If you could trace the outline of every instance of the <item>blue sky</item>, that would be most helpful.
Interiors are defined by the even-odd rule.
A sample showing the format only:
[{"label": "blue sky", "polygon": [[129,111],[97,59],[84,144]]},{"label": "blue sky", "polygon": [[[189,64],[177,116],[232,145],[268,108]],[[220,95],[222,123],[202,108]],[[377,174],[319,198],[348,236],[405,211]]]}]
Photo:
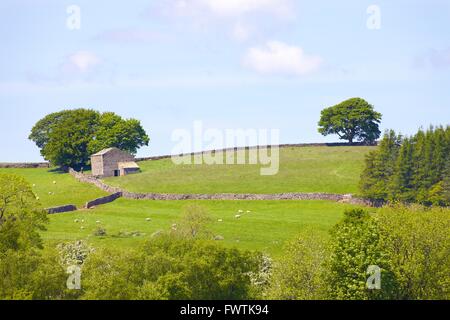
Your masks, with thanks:
[{"label": "blue sky", "polygon": [[[445,0],[372,1],[356,0],[331,1],[275,0],[136,0],[124,2],[81,0],[5,0],[0,2],[0,161],[41,161],[38,149],[27,138],[32,125],[47,113],[69,108],[85,107],[116,112],[122,116],[140,119],[152,140],[150,146],[140,150],[139,155],[169,154],[175,144],[171,140],[172,131],[179,128],[191,129],[195,120],[202,120],[205,127],[223,129],[230,128],[281,129],[281,143],[336,141],[337,137],[323,137],[317,133],[317,123],[322,109],[351,97],[363,97],[384,115],[382,129],[393,128],[406,134],[412,134],[421,126],[450,123],[450,2]],[[80,29],[72,30],[67,27],[67,20],[73,16],[66,10],[71,4],[80,7]],[[371,4],[380,9],[380,29],[368,29],[367,20],[373,17],[373,11],[366,12]]]}]

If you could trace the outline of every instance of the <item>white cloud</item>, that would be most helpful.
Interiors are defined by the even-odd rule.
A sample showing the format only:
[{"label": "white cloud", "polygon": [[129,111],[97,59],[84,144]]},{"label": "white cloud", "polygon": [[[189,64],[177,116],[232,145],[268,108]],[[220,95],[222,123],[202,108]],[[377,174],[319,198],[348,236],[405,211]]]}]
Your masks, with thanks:
[{"label": "white cloud", "polygon": [[250,48],[243,59],[243,65],[248,68],[262,74],[273,74],[296,75],[305,75],[318,70],[322,63],[322,57],[305,54],[301,47],[291,46],[279,41],[268,41],[264,47],[258,47]]},{"label": "white cloud", "polygon": [[119,43],[143,43],[159,41],[167,38],[161,33],[148,30],[134,29],[117,29],[115,30],[109,30],[102,33],[95,37],[94,39],[108,42]]},{"label": "white cloud", "polygon": [[289,12],[290,4],[290,0],[189,0],[178,0],[178,3],[181,3],[181,7],[185,8],[190,5],[199,7],[200,8],[205,8],[216,15],[227,16],[233,16],[240,15],[257,11],[263,11],[278,14],[286,14]]},{"label": "white cloud", "polygon": [[253,31],[251,27],[247,25],[240,22],[237,22],[234,26],[232,31],[232,35],[234,39],[241,42],[245,41],[249,39]]},{"label": "white cloud", "polygon": [[84,74],[90,72],[94,68],[100,64],[101,64],[101,60],[94,53],[87,51],[79,51],[72,54],[67,57],[67,61],[63,65],[63,71],[73,73],[71,72]]}]

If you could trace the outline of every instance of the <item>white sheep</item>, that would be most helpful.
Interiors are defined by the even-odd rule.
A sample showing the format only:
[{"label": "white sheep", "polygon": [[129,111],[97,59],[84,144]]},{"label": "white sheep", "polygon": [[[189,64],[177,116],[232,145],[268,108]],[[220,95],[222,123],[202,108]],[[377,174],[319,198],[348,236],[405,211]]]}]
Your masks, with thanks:
[{"label": "white sheep", "polygon": [[53,184],[56,184],[56,181],[53,181]]},{"label": "white sheep", "polygon": [[96,221],[97,224],[100,224],[102,222],[100,221]]},{"label": "white sheep", "polygon": [[243,210],[239,210],[238,213],[244,213],[244,211]]},{"label": "white sheep", "polygon": [[236,219],[240,219],[241,217],[241,215],[236,215],[235,217]]},{"label": "white sheep", "polygon": [[223,222],[223,219],[218,219],[218,222]]},{"label": "white sheep", "polygon": [[146,218],[146,221],[149,222],[151,221],[151,218]]}]

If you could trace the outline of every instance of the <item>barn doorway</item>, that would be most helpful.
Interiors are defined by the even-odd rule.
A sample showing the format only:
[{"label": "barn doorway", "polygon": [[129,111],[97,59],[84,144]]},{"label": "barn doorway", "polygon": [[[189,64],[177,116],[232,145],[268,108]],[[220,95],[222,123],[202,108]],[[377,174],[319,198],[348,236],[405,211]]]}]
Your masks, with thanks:
[{"label": "barn doorway", "polygon": [[120,176],[120,170],[114,170],[114,176],[116,177]]}]

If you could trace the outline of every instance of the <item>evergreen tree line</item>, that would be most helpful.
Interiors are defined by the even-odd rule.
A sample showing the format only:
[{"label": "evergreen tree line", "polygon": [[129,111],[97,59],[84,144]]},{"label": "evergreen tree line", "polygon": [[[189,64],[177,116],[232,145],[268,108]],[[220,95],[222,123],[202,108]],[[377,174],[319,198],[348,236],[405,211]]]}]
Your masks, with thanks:
[{"label": "evergreen tree line", "polygon": [[397,134],[392,130],[386,132],[377,150],[369,154],[366,160],[366,166],[361,178],[360,189],[363,196],[369,199],[380,201],[403,202],[409,203],[413,202],[427,205],[450,206],[450,126],[441,127],[431,127],[427,130],[421,130],[413,136],[405,137]]}]

